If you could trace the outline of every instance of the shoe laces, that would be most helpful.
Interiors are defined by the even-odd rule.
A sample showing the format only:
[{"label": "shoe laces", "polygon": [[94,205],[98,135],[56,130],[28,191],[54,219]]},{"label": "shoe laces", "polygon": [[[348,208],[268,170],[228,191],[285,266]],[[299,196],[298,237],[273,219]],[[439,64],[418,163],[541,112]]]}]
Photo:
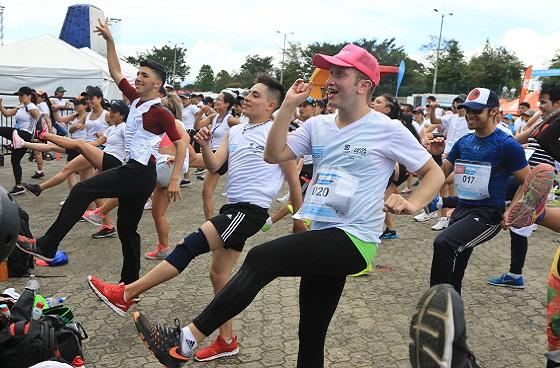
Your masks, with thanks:
[{"label": "shoe laces", "polygon": [[166,326],[162,324],[156,323],[151,323],[149,327],[149,334],[152,341],[158,349],[167,352],[171,348],[180,345],[180,322],[178,318],[175,318],[174,323],[175,327]]},{"label": "shoe laces", "polygon": [[27,243],[32,245],[36,245],[37,240],[33,238],[29,238],[22,235],[19,235],[18,237],[18,241]]}]

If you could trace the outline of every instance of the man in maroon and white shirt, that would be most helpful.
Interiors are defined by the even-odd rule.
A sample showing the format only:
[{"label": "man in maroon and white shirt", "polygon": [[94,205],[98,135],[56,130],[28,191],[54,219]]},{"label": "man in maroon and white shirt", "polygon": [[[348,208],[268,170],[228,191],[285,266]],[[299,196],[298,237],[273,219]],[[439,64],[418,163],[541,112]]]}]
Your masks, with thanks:
[{"label": "man in maroon and white shirt", "polygon": [[25,252],[47,261],[53,259],[61,241],[83,214],[89,203],[98,198],[119,198],[119,204],[117,228],[123,251],[123,263],[120,281],[127,284],[139,279],[140,261],[140,237],[136,230],[142,214],[144,204],[154,189],[156,182],[155,153],[165,132],[175,146],[177,154],[168,190],[170,201],[180,199],[179,183],[186,147],[175,127],[175,117],[160,104],[159,90],[165,82],[166,74],[161,65],[148,61],[141,62],[133,88],[122,74],[114,42],[107,23],[100,23],[95,31],[107,41],[107,57],[110,74],[126,97],[132,102],[126,124],[125,139],[126,164],[120,167],[104,171],[98,175],[78,184],[72,189],[55,222],[41,238],[33,239],[22,237],[18,238],[18,247]]}]

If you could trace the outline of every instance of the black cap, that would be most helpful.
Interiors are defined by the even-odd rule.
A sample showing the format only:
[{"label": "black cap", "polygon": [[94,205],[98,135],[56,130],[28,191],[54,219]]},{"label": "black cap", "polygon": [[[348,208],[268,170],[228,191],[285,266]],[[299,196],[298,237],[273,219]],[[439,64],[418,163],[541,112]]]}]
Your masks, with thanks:
[{"label": "black cap", "polygon": [[81,104],[85,105],[88,104],[87,94],[86,96],[85,93],[80,94],[82,95],[75,97],[77,98],[72,99],[72,103],[75,105]]},{"label": "black cap", "polygon": [[118,112],[126,118],[129,112],[129,107],[121,100],[115,100],[111,102],[110,107],[111,110],[114,111]]},{"label": "black cap", "polygon": [[103,94],[100,88],[95,86],[87,86],[85,91],[86,95],[91,96],[99,97],[103,97]]},{"label": "black cap", "polygon": [[33,94],[33,90],[29,87],[25,86],[26,87],[20,87],[18,91],[13,94],[18,96],[25,95],[31,95]]}]

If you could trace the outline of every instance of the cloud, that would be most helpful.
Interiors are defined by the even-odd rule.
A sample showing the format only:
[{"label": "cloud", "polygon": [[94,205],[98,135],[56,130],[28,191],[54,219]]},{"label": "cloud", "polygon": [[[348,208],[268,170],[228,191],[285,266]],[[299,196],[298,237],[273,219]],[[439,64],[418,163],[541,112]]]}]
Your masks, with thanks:
[{"label": "cloud", "polygon": [[536,69],[540,68],[547,69],[550,61],[553,57],[556,51],[560,49],[560,32],[555,32],[547,34],[541,34],[530,28],[517,28],[507,30],[502,38],[503,45],[508,49],[515,52],[517,55],[527,66],[532,65]]}]

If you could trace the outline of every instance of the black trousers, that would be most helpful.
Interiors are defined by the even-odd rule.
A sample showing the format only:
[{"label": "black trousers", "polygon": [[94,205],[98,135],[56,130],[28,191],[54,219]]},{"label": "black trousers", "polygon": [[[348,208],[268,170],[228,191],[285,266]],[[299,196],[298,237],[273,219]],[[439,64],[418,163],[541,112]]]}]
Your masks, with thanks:
[{"label": "black trousers", "polygon": [[117,197],[119,201],[117,227],[119,238],[122,244],[123,262],[121,273],[121,281],[127,284],[135,281],[139,278],[140,264],[140,236],[137,232],[138,224],[142,216],[144,204],[156,186],[156,172],[153,162],[146,166],[132,160],[125,165],[105,171],[89,179],[74,186],[70,192],[55,221],[45,234],[38,240],[38,244],[46,256],[54,256],[61,241],[79,220],[89,204],[94,200],[100,198],[112,198]]},{"label": "black trousers", "polygon": [[240,269],[201,314],[193,322],[200,331],[208,336],[221,325],[241,312],[249,305],[263,287],[276,278],[282,276],[301,276],[299,295],[300,309],[298,367],[324,367],[324,345],[328,327],[338,304],[348,274],[356,273],[366,268],[366,262],[344,231],[336,228],[331,228],[289,235],[257,246],[250,251]]},{"label": "black trousers", "polygon": [[[22,178],[22,172],[21,161],[27,151],[28,150],[24,148],[12,150],[11,155],[11,161],[13,173],[16,185],[20,185]],[[0,127],[0,136],[11,141],[13,132],[16,129],[12,127]],[[26,131],[21,130],[17,130],[20,137],[28,142],[32,139],[32,134]]]},{"label": "black trousers", "polygon": [[457,292],[461,292],[462,280],[471,254],[474,247],[491,239],[501,231],[501,221],[503,217],[504,208],[492,207],[467,207],[457,206],[450,219],[450,225],[437,236],[433,244],[434,249],[431,269],[430,286],[445,283],[453,285]]}]

